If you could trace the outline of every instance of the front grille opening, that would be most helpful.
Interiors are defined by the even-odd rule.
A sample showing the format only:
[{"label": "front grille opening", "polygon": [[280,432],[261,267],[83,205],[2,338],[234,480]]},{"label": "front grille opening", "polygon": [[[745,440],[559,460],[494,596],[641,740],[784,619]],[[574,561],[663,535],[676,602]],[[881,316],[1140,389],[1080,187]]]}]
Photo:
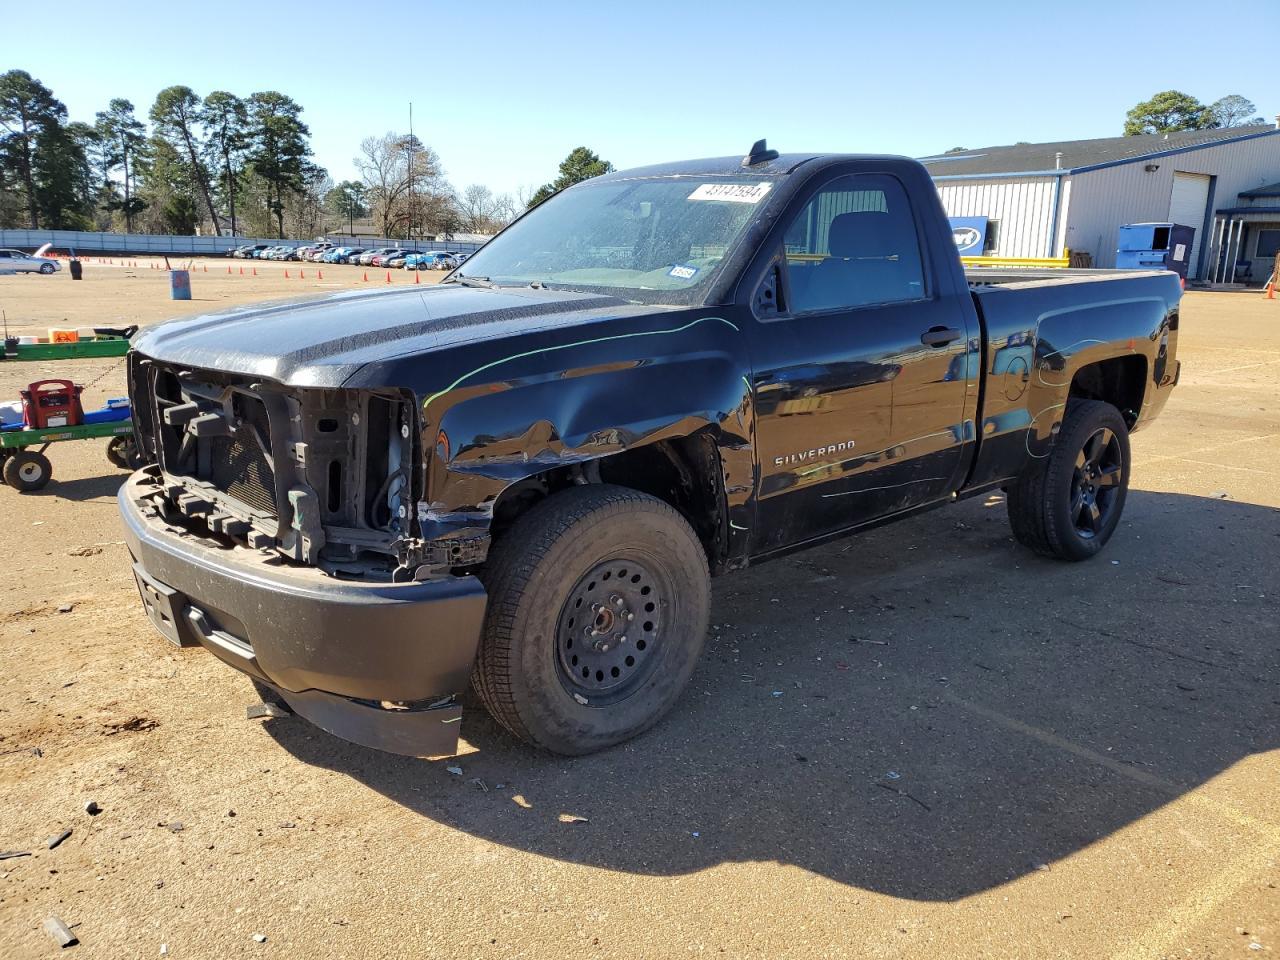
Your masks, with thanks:
[{"label": "front grille opening", "polygon": [[[396,544],[410,532],[418,447],[412,402],[401,395],[342,389],[288,388],[214,371],[178,370],[149,360],[139,379],[150,395],[148,412],[165,485],[165,502],[175,522],[229,544],[276,548],[284,558],[354,575],[389,575],[398,559]],[[277,485],[289,494],[277,500]]]},{"label": "front grille opening", "polygon": [[261,512],[276,517],[275,479],[273,470],[256,438],[238,434],[230,438],[215,438],[211,445],[209,477],[199,477],[210,480],[217,489]]},{"label": "front grille opening", "polygon": [[338,512],[342,504],[342,487],[343,465],[337,460],[331,460],[328,469],[327,496],[328,511],[332,514]]}]

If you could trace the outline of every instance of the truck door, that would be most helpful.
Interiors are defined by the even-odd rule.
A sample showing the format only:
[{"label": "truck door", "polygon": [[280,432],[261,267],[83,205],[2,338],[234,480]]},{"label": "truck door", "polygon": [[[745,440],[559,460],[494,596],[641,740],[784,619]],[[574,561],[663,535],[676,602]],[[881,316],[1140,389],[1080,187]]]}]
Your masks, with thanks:
[{"label": "truck door", "polygon": [[883,174],[849,174],[832,176],[799,198],[797,210],[783,230],[779,253],[763,283],[775,285],[776,311],[764,311],[751,327],[759,465],[758,511],[751,551],[763,554],[949,495],[961,471],[963,446],[972,430],[965,425],[966,383],[979,374],[968,367],[966,313],[956,296],[939,296],[933,286],[908,193],[897,178]]}]

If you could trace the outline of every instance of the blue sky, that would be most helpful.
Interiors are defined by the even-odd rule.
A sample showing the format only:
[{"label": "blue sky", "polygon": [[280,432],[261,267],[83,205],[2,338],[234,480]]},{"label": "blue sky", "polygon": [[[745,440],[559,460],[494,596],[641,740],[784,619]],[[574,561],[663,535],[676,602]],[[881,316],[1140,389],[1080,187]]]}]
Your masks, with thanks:
[{"label": "blue sky", "polygon": [[777,149],[926,155],[953,147],[1119,135],[1126,109],[1162,89],[1179,88],[1207,102],[1232,92],[1245,95],[1271,120],[1280,109],[1280,90],[1259,57],[1221,49],[1220,17],[1200,2],[1047,4],[990,2],[848,3],[563,3],[557,2],[279,3],[221,1],[193,6],[7,3],[0,43],[0,70],[23,67],[53,89],[75,119],[90,121],[113,95],[131,99],[143,116],[160,88],[182,82],[199,92],[277,89],[303,104],[317,160],[338,180],[353,175],[358,142],[367,135],[407,129],[409,100],[414,102],[415,132],[438,152],[455,186],[483,183],[500,192],[550,181],[567,151],[583,143],[620,167],[691,157],[742,153],[761,135]]}]

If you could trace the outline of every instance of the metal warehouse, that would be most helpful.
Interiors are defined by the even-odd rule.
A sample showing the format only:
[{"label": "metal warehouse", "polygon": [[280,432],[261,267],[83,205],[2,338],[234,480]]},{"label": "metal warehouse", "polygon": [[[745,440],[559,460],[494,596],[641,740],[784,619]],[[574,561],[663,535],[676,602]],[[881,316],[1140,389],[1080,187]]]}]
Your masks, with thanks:
[{"label": "metal warehouse", "polygon": [[1265,281],[1280,244],[1280,129],[1267,125],[1065,142],[990,147],[922,158],[934,178],[944,207],[953,221],[974,222],[984,230],[970,234],[985,256],[1042,258],[1087,253],[1095,267],[1115,267],[1119,227],[1136,223],[1178,223],[1196,229],[1187,271],[1190,278],[1224,283]]}]

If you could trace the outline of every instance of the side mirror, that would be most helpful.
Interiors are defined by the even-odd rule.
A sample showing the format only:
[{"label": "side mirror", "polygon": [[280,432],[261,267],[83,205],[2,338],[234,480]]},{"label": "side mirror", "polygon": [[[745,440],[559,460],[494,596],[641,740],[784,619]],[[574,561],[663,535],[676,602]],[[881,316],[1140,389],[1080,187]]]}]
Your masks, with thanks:
[{"label": "side mirror", "polygon": [[775,263],[770,266],[755,295],[754,308],[757,317],[763,319],[777,317],[783,308],[780,302],[781,296],[781,282],[779,265]]}]

